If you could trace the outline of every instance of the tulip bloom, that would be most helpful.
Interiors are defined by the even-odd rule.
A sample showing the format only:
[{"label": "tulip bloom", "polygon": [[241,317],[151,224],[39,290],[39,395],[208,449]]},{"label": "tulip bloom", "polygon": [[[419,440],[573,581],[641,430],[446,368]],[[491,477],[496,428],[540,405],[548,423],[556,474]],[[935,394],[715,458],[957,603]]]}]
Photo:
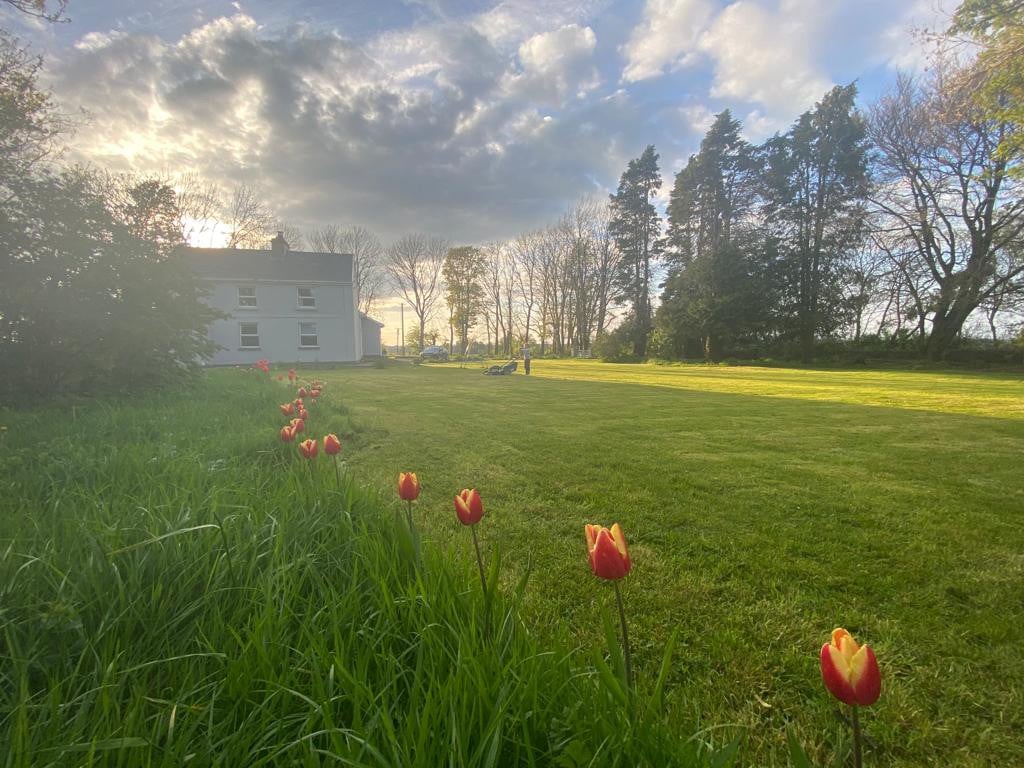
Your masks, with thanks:
[{"label": "tulip bloom", "polygon": [[592,572],[601,579],[612,581],[614,585],[622,635],[622,644],[627,687],[631,694],[635,690],[632,669],[631,653],[622,595],[618,582],[630,571],[631,565],[625,536],[619,524],[615,522],[610,529],[597,525],[586,524],[585,531],[589,561]]},{"label": "tulip bloom", "polygon": [[304,420],[300,418],[296,418],[291,420],[290,424],[293,431],[297,434],[304,432]]},{"label": "tulip bloom", "polygon": [[319,397],[320,395],[320,390],[319,388],[315,388],[310,390],[310,396],[315,399]]},{"label": "tulip bloom", "polygon": [[298,393],[297,393],[300,398],[304,398],[307,397],[308,393],[305,387],[301,387],[303,388],[299,388]]},{"label": "tulip bloom", "polygon": [[482,501],[477,489],[463,489],[454,499],[455,510],[459,520],[464,525],[470,527],[474,544],[485,602],[489,600],[487,585],[484,568],[475,526],[481,519],[484,513]]},{"label": "tulip bloom", "polygon": [[876,702],[881,693],[881,676],[874,652],[869,645],[859,646],[852,636],[844,628],[837,628],[832,633],[830,642],[823,645],[820,654],[822,678],[829,691],[839,700],[852,706],[870,706]]},{"label": "tulip bloom", "polygon": [[341,450],[341,444],[337,436],[332,433],[323,438],[323,449],[325,454],[330,455],[337,455]]},{"label": "tulip bloom", "polygon": [[303,407],[298,410],[298,417],[304,421],[308,419],[308,411]]},{"label": "tulip bloom", "polygon": [[282,427],[280,431],[280,438],[283,442],[290,443],[294,441],[296,434],[295,430],[291,426],[287,425]]},{"label": "tulip bloom", "polygon": [[484,511],[480,495],[476,489],[463,489],[460,493],[454,497],[455,510],[460,521],[463,525],[472,526],[479,522],[483,515]]},{"label": "tulip bloom", "polygon": [[415,473],[411,472],[403,472],[399,474],[398,485],[398,494],[401,499],[410,503],[418,498],[420,491],[420,485]]},{"label": "tulip bloom", "polygon": [[820,655],[822,679],[826,687],[836,698],[851,706],[850,722],[853,732],[855,768],[862,768],[862,736],[858,713],[859,707],[873,705],[881,694],[881,676],[875,655],[869,645],[859,646],[846,629],[837,628],[832,631],[831,641],[822,646]]},{"label": "tulip bloom", "polygon": [[420,493],[420,485],[417,477],[414,472],[400,472],[398,480],[398,493],[400,498],[407,502],[407,518],[410,532],[413,536],[414,542],[416,541],[416,535],[412,512],[412,502],[417,499]]},{"label": "tulip bloom", "polygon": [[599,525],[585,525],[585,531],[590,565],[593,573],[600,578],[607,580],[617,580],[623,578],[629,571],[631,567],[631,561],[628,552],[626,539],[620,526],[617,522],[609,529]]},{"label": "tulip bloom", "polygon": [[281,404],[279,407],[281,411],[285,416],[291,416],[294,412],[294,406],[291,402],[286,404]]},{"label": "tulip bloom", "polygon": [[313,439],[306,439],[300,443],[298,447],[300,453],[304,458],[311,459],[315,458],[317,456],[319,442]]}]

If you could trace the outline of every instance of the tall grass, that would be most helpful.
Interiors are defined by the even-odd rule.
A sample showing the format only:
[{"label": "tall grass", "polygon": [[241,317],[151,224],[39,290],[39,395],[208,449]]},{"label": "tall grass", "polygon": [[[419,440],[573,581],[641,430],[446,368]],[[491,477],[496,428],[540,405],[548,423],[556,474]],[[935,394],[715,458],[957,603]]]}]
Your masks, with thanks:
[{"label": "tall grass", "polygon": [[[662,709],[659,683],[648,681],[631,707],[615,672],[620,660],[587,654],[561,641],[541,647],[517,614],[525,585],[498,590],[499,555],[490,551],[490,617],[470,561],[426,529],[421,555],[391,499],[381,500],[349,473],[339,486],[325,461],[314,472],[277,438],[278,404],[289,391],[253,374],[207,381],[194,391],[145,399],[0,413],[0,521],[0,764],[13,768],[36,766],[543,766],[727,765],[735,745],[718,749]],[[335,431],[349,444],[359,433],[330,391],[308,424],[313,437]]]}]

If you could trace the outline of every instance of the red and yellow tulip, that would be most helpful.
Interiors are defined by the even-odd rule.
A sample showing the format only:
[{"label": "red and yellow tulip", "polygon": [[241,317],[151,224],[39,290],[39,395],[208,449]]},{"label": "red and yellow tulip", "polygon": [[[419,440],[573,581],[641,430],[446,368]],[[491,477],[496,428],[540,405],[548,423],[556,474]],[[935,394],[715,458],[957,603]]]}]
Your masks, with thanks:
[{"label": "red and yellow tulip", "polygon": [[304,407],[300,407],[298,411],[298,417],[304,421],[308,419],[308,411]]},{"label": "red and yellow tulip", "polygon": [[294,405],[291,403],[287,403],[285,404],[281,404],[279,407],[283,415],[288,416],[292,415],[294,412]]},{"label": "red and yellow tulip", "polygon": [[414,472],[401,472],[398,479],[398,493],[400,498],[405,501],[411,502],[417,499],[420,493],[420,484],[416,475]]},{"label": "red and yellow tulip", "polygon": [[317,456],[319,442],[313,439],[307,439],[298,444],[299,451],[302,456],[307,459],[312,459]]},{"label": "red and yellow tulip", "polygon": [[585,525],[585,531],[590,565],[593,573],[600,578],[614,581],[622,578],[630,571],[631,565],[626,539],[620,526],[617,522],[609,529],[599,525]]},{"label": "red and yellow tulip", "polygon": [[869,645],[859,645],[848,631],[842,628],[833,630],[830,642],[823,644],[820,656],[822,678],[826,687],[840,701],[853,706],[870,706],[876,702],[881,693],[881,676],[877,661],[873,651]]},{"label": "red and yellow tulip", "polygon": [[460,521],[463,525],[472,526],[479,522],[484,513],[482,501],[478,492],[476,489],[463,489],[459,494],[454,497],[455,510]]},{"label": "red and yellow tulip", "polygon": [[327,435],[323,439],[323,449],[325,454],[333,456],[339,454],[341,451],[342,446],[337,436],[332,433]]},{"label": "red and yellow tulip", "polygon": [[305,387],[303,387],[298,390],[297,394],[299,398],[304,398],[308,396],[308,392]]},{"label": "red and yellow tulip", "polygon": [[290,425],[294,433],[297,434],[304,432],[304,420],[300,418],[295,418],[291,420]]},{"label": "red and yellow tulip", "polygon": [[294,441],[296,434],[295,430],[289,425],[283,426],[280,431],[280,438],[283,442],[290,443]]}]

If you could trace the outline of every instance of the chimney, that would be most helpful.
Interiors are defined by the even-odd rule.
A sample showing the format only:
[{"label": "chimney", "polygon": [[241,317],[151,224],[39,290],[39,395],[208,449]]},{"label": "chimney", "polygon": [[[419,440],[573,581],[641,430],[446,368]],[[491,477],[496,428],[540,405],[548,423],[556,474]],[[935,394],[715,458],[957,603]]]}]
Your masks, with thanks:
[{"label": "chimney", "polygon": [[283,235],[283,231],[278,231],[276,236],[271,241],[271,251],[274,256],[283,256],[289,251],[289,246]]}]

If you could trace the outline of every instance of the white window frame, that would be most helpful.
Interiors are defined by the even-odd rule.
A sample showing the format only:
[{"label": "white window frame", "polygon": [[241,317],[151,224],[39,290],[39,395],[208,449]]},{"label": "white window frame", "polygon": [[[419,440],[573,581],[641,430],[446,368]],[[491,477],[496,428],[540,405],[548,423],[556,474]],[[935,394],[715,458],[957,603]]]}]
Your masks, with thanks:
[{"label": "white window frame", "polygon": [[[237,288],[237,308],[245,310],[254,310],[258,309],[258,302],[257,289],[255,285],[239,285]],[[242,290],[251,291],[251,296],[247,295],[243,297]],[[243,300],[251,300],[252,304],[243,303]]]},{"label": "white window frame", "polygon": [[[259,326],[258,322],[252,321],[239,322],[239,348],[248,350],[261,349],[260,343]],[[248,345],[244,342],[246,337],[256,337],[256,345]],[[245,326],[255,326],[255,333],[244,333]]]},{"label": "white window frame", "polygon": [[[299,349],[319,349],[318,324],[314,321],[300,321],[298,325],[299,335]],[[313,333],[303,333],[303,326],[313,326]],[[311,344],[302,343],[304,338],[312,337],[315,343]]]},{"label": "white window frame", "polygon": [[[299,286],[297,289],[297,308],[301,310],[317,310],[317,303],[315,294],[313,288],[310,286]],[[302,291],[309,291],[309,296],[303,296]],[[312,303],[304,303],[308,301]]]}]

